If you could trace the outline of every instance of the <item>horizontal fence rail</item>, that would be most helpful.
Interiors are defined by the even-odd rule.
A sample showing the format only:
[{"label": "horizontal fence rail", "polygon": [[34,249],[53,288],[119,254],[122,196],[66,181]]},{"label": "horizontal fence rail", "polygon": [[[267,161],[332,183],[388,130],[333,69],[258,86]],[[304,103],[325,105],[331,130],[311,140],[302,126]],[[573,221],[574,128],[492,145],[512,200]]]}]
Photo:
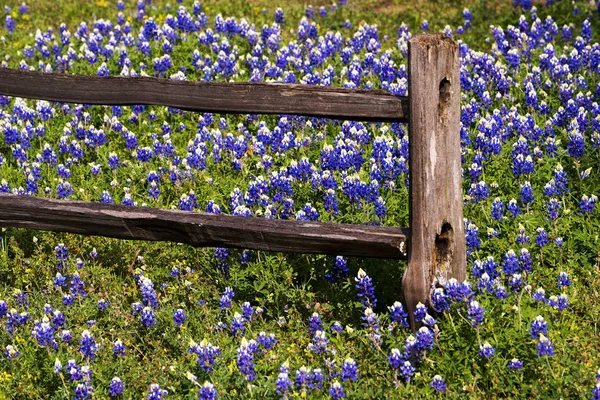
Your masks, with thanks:
[{"label": "horizontal fence rail", "polygon": [[212,82],[196,82],[146,77],[102,77],[48,73],[0,68],[0,94],[4,95],[72,103],[106,105],[128,105],[145,104],[169,106],[192,111],[223,113],[280,114],[311,116],[348,120],[408,122],[408,98],[377,90],[358,90],[330,87],[292,84],[236,82],[232,83]]},{"label": "horizontal fence rail", "polygon": [[394,259],[406,259],[406,243],[409,233],[407,228],[342,224],[291,220],[272,220],[260,218],[127,206],[68,200],[58,200],[8,194],[0,194],[0,226],[15,227],[126,239],[179,242],[199,247],[228,247],[280,252],[323,254]]}]

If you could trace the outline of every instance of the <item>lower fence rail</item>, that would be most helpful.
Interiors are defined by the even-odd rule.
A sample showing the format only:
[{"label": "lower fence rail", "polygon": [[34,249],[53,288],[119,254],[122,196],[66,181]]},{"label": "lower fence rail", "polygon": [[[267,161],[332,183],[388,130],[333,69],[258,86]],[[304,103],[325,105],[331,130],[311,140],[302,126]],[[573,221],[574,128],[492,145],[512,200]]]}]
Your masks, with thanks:
[{"label": "lower fence rail", "polygon": [[153,241],[169,241],[183,243],[198,247],[223,247],[281,252],[321,254],[396,259],[406,259],[409,228],[357,225],[306,221],[270,219],[141,207],[136,207],[70,200],[59,200],[9,194],[0,194],[0,226],[24,228],[126,239]]}]

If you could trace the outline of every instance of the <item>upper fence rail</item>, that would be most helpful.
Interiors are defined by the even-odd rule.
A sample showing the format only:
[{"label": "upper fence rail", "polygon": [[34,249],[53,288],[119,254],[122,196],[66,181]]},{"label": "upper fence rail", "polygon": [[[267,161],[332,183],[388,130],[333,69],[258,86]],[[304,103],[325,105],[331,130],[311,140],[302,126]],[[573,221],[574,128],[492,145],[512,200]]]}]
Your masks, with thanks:
[{"label": "upper fence rail", "polygon": [[72,103],[106,105],[128,105],[145,104],[167,106],[198,112],[257,114],[283,114],[321,117],[335,119],[390,122],[408,122],[408,97],[397,96],[381,90],[359,90],[319,86],[276,83],[224,82],[197,82],[147,77],[105,77],[61,74],[0,68],[0,94],[4,95]]}]

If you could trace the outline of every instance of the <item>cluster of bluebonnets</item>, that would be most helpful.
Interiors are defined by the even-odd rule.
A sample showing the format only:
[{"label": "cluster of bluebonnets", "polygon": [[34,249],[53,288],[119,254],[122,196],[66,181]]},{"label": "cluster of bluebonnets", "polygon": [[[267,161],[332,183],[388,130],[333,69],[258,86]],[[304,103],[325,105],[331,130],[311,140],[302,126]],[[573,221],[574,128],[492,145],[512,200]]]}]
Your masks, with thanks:
[{"label": "cluster of bluebonnets", "polygon": [[[362,327],[352,327],[315,312],[305,321],[309,339],[304,350],[321,364],[291,365],[285,359],[269,372],[271,394],[287,399],[295,393],[343,398],[362,374],[360,361],[345,355],[339,360],[339,336],[356,330],[363,333],[371,348],[383,352],[396,389],[410,384],[428,353],[434,352],[441,333],[437,322],[458,312],[475,330],[479,357],[486,361],[498,356],[498,338],[485,336],[486,304],[526,297],[539,304],[540,315],[527,322],[532,351],[506,363],[507,373],[537,362],[526,354],[549,358],[556,354],[550,320],[569,309],[571,276],[562,254],[568,242],[562,220],[575,214],[581,223],[597,222],[596,197],[593,190],[600,145],[600,86],[594,76],[600,69],[600,45],[594,41],[590,17],[579,26],[558,24],[549,16],[542,20],[528,1],[514,2],[526,12],[513,26],[490,26],[490,51],[475,51],[460,36],[472,28],[472,14],[465,8],[463,25],[442,31],[458,40],[461,60],[461,130],[466,238],[470,273],[467,282],[437,280],[431,294],[431,307],[420,304],[414,316],[421,328],[410,334],[407,313],[401,302],[377,306],[376,282],[362,269],[351,278],[347,259],[339,256],[323,276],[329,283],[351,282],[360,306]],[[386,224],[407,205],[408,175],[408,125],[399,123],[365,123],[290,116],[222,116],[190,113],[170,108],[139,105],[130,107],[62,104],[0,96],[0,192],[24,195],[231,214],[245,217]],[[307,7],[305,17],[290,31],[283,8],[274,11],[272,24],[257,27],[250,20],[206,15],[200,2],[157,13],[148,1],[138,1],[133,9],[118,1],[114,19],[37,30],[17,55],[3,55],[2,67],[58,73],[93,73],[99,76],[149,76],[180,80],[278,82],[384,90],[406,96],[408,39],[430,27],[425,20],[417,31],[400,25],[396,37],[381,37],[376,25],[346,23],[339,32],[324,31],[316,22],[346,6],[346,2],[318,8]],[[20,290],[0,303],[1,337],[5,359],[17,364],[22,345],[45,348],[64,387],[78,400],[100,391],[112,397],[122,396],[129,383],[118,376],[102,382],[92,378],[97,354],[109,353],[116,359],[131,357],[125,338],[98,337],[91,319],[83,326],[73,326],[62,313],[88,296],[86,265],[99,257],[97,249],[77,259],[63,243],[55,244],[55,274],[46,292],[61,294],[57,302],[29,312],[28,292]],[[256,363],[281,345],[278,332],[249,333],[249,327],[262,317],[264,310],[243,298],[238,303],[233,287],[226,286],[231,266],[244,265],[257,255],[245,250],[236,261],[227,249],[217,248],[213,255],[224,282],[217,306],[227,317],[207,329],[234,339],[233,354],[205,337],[198,343],[191,339],[186,351],[197,360],[198,376],[187,373],[201,400],[219,397],[218,383],[210,380],[218,363],[227,363],[249,383],[259,380]],[[143,329],[154,330],[166,308],[151,275],[138,268],[133,275],[138,299],[130,305],[129,316]],[[173,306],[169,322],[181,330],[187,325],[188,310]],[[16,29],[15,10],[4,9],[4,33],[8,42]],[[150,400],[169,396],[169,390],[152,382],[144,395]],[[428,386],[437,393],[448,390],[443,376],[434,375]],[[500,238],[509,246],[498,255],[484,245]],[[552,273],[552,285],[544,287],[531,276]],[[502,164],[506,165],[502,182],[486,180]],[[169,275],[178,279],[195,272],[174,268]],[[97,310],[111,310],[110,301],[99,297]],[[28,7],[22,4],[17,13],[28,14]],[[592,396],[600,397],[597,384]]]}]

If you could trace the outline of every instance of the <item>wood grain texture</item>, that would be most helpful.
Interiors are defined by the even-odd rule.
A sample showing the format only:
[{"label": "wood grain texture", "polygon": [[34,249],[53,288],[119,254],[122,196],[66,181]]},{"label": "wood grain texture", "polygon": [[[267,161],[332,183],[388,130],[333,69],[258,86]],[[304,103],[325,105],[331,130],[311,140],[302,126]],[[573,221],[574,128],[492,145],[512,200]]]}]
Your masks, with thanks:
[{"label": "wood grain texture", "polygon": [[[408,265],[402,282],[405,299],[411,318],[418,302],[426,303],[430,296],[431,285],[435,278],[442,280],[455,278],[462,282],[466,276],[466,263],[462,200],[460,139],[460,98],[459,55],[457,43],[443,34],[419,35],[409,41],[409,88],[410,214],[411,235],[409,244]],[[415,328],[414,319],[410,324]]]},{"label": "wood grain texture", "polygon": [[284,114],[323,117],[335,119],[373,121],[407,121],[408,101],[406,97],[396,96],[385,91],[373,90],[357,90],[319,86],[271,83],[253,83],[239,82],[233,83],[180,81],[147,77],[103,77],[47,73],[0,68],[0,94],[11,96],[84,104],[121,105],[147,104],[169,106],[187,110],[205,112],[230,113]]},{"label": "wood grain texture", "polygon": [[179,242],[199,247],[227,247],[282,252],[323,254],[394,259],[406,259],[406,244],[408,233],[407,228],[369,226],[257,218],[150,208],[135,207],[78,201],[58,200],[8,194],[0,194],[0,227],[16,227],[126,239]]}]

